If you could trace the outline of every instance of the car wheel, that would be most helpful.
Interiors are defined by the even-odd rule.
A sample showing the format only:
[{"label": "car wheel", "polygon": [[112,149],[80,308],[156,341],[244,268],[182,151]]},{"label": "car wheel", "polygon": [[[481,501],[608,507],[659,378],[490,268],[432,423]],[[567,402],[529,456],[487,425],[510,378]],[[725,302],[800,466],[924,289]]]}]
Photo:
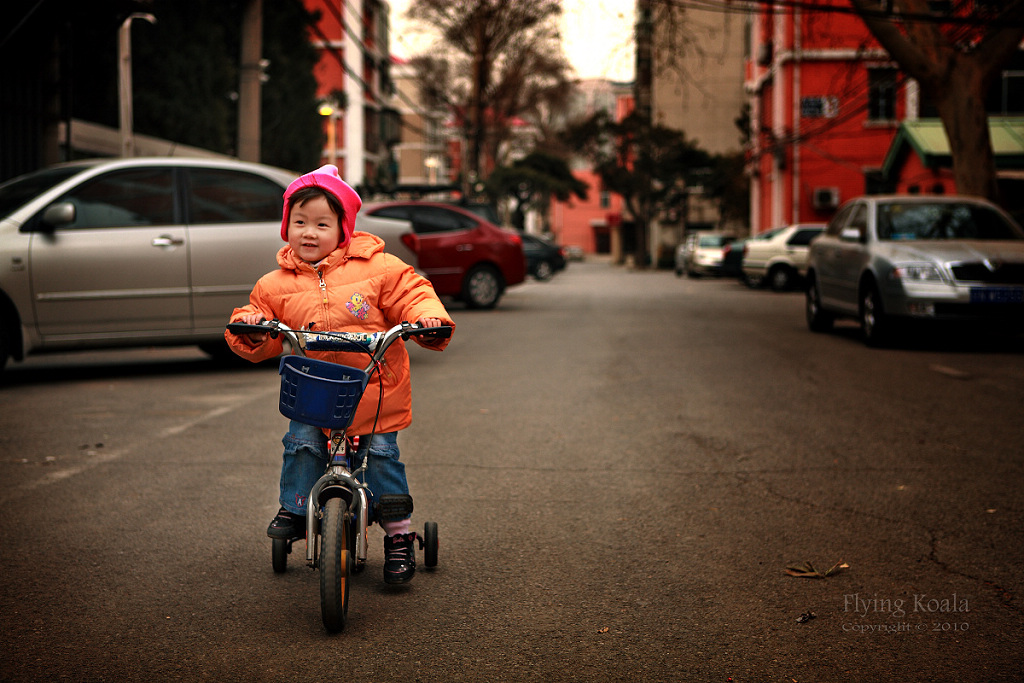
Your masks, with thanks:
[{"label": "car wheel", "polygon": [[500,275],[491,265],[481,265],[472,268],[466,276],[463,283],[463,299],[468,307],[476,309],[489,309],[495,307],[502,293],[502,287]]},{"label": "car wheel", "polygon": [[860,321],[865,344],[872,347],[878,347],[884,345],[889,339],[891,335],[891,322],[889,317],[885,314],[880,294],[875,284],[870,284],[862,290],[860,312]]},{"label": "car wheel", "polygon": [[772,290],[778,292],[786,291],[790,289],[793,282],[792,271],[786,266],[774,266],[769,274],[768,279]]},{"label": "car wheel", "polygon": [[819,291],[814,278],[809,278],[805,292],[806,297],[805,304],[806,321],[809,329],[814,332],[827,332],[832,329],[834,322],[834,316],[822,309]]},{"label": "car wheel", "polygon": [[537,267],[535,269],[534,277],[538,280],[545,281],[550,280],[554,274],[554,269],[551,263],[545,260],[538,263]]}]

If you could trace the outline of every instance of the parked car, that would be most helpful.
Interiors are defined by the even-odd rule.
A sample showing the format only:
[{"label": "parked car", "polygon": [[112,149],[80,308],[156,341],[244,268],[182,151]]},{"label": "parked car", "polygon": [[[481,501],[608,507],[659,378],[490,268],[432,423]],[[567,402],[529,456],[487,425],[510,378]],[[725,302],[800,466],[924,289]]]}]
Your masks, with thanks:
[{"label": "parked car", "polygon": [[675,271],[677,276],[681,276],[684,272],[690,277],[697,277],[703,275],[719,275],[723,261],[723,250],[726,245],[735,238],[731,235],[712,231],[696,231],[688,235],[682,245],[677,248],[675,263]]},{"label": "parked car", "polygon": [[750,240],[746,243],[742,263],[742,268],[747,284],[752,287],[757,287],[767,284],[775,291],[786,291],[801,282],[806,273],[807,261],[810,242],[824,231],[825,224],[819,223],[790,225],[778,230],[773,230],[767,238]]},{"label": "parked car", "polygon": [[472,308],[494,308],[507,287],[524,282],[526,265],[521,236],[513,230],[500,227],[466,209],[452,204],[415,201],[393,201],[364,206],[362,213],[370,217],[408,221],[411,229],[400,236],[400,241],[415,254],[418,268],[430,280],[438,294],[456,297]]},{"label": "parked car", "polygon": [[564,255],[568,261],[583,261],[585,258],[585,254],[583,248],[578,245],[567,245],[563,247]]},{"label": "parked car", "polygon": [[549,280],[558,272],[566,268],[567,262],[563,249],[548,239],[530,234],[522,234],[523,246],[527,267],[527,272],[538,280],[544,281]]},{"label": "parked car", "polygon": [[[223,340],[224,325],[233,307],[245,304],[256,279],[277,267],[275,255],[283,245],[280,235],[283,192],[297,174],[268,166],[228,160],[177,158],[138,158],[82,161],[57,165],[0,184],[0,316],[0,366],[35,352],[134,346],[196,344],[213,355],[230,354]],[[375,232],[396,223],[357,215],[357,229]]]},{"label": "parked car", "polygon": [[1024,231],[1003,210],[981,199],[961,196],[863,196],[844,204],[829,223],[824,233],[811,243],[806,287],[806,319],[812,331],[828,331],[838,315],[859,318],[865,342],[872,346],[886,342],[897,323],[912,320],[958,321],[995,321],[1017,325],[1024,321]]}]

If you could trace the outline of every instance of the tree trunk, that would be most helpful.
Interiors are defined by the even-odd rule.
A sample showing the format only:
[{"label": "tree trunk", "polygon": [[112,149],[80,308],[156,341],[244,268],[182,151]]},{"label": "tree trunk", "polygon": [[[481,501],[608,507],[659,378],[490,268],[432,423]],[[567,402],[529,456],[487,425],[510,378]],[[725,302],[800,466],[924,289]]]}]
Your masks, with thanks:
[{"label": "tree trunk", "polygon": [[935,89],[939,96],[935,101],[949,142],[952,159],[952,170],[958,194],[979,196],[998,203],[1000,198],[985,102],[985,94],[981,87],[988,79],[983,78],[971,60],[960,60],[958,67],[948,72],[948,81]]}]

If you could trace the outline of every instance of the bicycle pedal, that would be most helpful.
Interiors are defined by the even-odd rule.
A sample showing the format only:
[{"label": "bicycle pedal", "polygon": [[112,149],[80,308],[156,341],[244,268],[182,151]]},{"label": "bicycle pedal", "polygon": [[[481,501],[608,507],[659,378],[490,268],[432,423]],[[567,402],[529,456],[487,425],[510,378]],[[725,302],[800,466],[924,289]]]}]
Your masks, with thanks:
[{"label": "bicycle pedal", "polygon": [[404,519],[410,516],[413,511],[413,500],[410,494],[389,494],[379,496],[375,505],[376,513],[377,518],[383,521],[396,521]]}]

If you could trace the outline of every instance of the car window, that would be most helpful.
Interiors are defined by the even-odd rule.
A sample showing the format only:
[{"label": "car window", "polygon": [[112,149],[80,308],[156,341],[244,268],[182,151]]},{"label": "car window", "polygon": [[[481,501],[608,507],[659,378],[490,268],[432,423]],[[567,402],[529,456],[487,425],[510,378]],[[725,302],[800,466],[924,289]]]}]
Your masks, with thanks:
[{"label": "car window", "polygon": [[409,209],[405,206],[386,206],[372,211],[370,215],[385,218],[409,220]]},{"label": "car window", "polygon": [[275,222],[281,220],[284,188],[274,181],[255,174],[224,169],[204,168],[188,168],[188,222],[194,224],[215,224],[253,222]]},{"label": "car window", "polygon": [[821,229],[798,229],[788,241],[787,244],[791,246],[808,246],[812,240],[822,232]]},{"label": "car window", "polygon": [[155,168],[133,168],[110,172],[83,183],[57,200],[74,204],[76,211],[75,219],[72,223],[60,226],[64,229],[78,229],[164,225],[175,223],[174,181],[171,169]]},{"label": "car window", "polygon": [[424,206],[411,207],[411,215],[414,233],[429,233],[464,230],[472,230],[476,224],[469,218],[461,214],[440,207]]},{"label": "car window", "polygon": [[863,234],[867,228],[867,217],[868,219],[867,207],[863,204],[857,204],[854,207],[846,227],[860,230]]},{"label": "car window", "polygon": [[458,205],[485,220],[496,225],[501,225],[501,220],[496,210],[491,204],[471,203],[467,203]]},{"label": "car window", "polygon": [[830,221],[826,229],[826,235],[837,237],[845,225],[855,205],[849,205],[840,210]]},{"label": "car window", "polygon": [[714,248],[723,246],[730,238],[720,235],[716,235],[712,236],[704,236],[700,238],[699,245],[702,247],[707,247]]},{"label": "car window", "polygon": [[62,167],[49,169],[19,177],[0,185],[0,219],[4,218],[31,200],[72,176],[82,171],[82,167]]},{"label": "car window", "polygon": [[879,206],[878,225],[879,239],[899,241],[916,240],[972,239],[981,240],[1004,240],[1023,239],[1020,231],[995,211],[987,207],[967,204],[938,203],[934,204],[904,204],[895,203]]}]

